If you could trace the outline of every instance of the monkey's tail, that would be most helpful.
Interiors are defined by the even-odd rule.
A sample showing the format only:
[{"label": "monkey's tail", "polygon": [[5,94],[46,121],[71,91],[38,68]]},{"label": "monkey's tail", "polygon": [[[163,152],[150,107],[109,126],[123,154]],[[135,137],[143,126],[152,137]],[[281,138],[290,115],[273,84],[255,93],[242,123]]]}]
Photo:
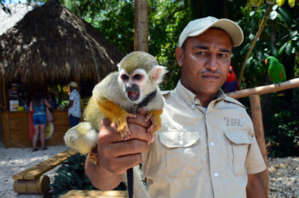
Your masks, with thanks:
[{"label": "monkey's tail", "polygon": [[[145,184],[143,180],[143,176],[142,172],[138,166],[126,170],[128,171],[124,174],[123,173],[123,178],[122,178],[125,184],[127,185],[128,189],[129,197],[132,198],[134,195],[134,198],[150,198],[147,190],[147,186]],[[130,179],[129,179],[130,177],[134,177]],[[133,172],[130,172],[131,171]],[[134,182],[131,182],[132,181]]]},{"label": "monkey's tail", "polygon": [[133,198],[134,188],[134,177],[133,168],[129,168],[127,171],[127,180],[128,192],[129,198]]}]

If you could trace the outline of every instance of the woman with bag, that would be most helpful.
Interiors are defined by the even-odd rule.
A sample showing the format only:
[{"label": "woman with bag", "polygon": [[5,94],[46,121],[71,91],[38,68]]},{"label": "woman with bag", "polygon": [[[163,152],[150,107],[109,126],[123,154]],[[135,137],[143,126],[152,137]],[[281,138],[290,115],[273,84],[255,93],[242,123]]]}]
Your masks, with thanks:
[{"label": "woman with bag", "polygon": [[49,91],[47,93],[47,101],[51,106],[51,108],[46,108],[47,120],[48,124],[49,123],[53,122],[53,115],[51,111],[53,110],[51,109],[56,109],[57,107],[57,105],[55,97],[53,93]]},{"label": "woman with bag", "polygon": [[36,145],[39,135],[40,137],[41,145],[42,149],[40,150],[45,150],[48,148],[46,147],[45,146],[45,132],[47,121],[47,113],[46,115],[47,108],[51,108],[51,106],[45,98],[43,93],[42,91],[38,91],[35,95],[34,99],[30,102],[30,106],[29,110],[32,111],[33,111],[33,123],[35,132],[33,138],[33,146],[32,151],[37,151]]}]

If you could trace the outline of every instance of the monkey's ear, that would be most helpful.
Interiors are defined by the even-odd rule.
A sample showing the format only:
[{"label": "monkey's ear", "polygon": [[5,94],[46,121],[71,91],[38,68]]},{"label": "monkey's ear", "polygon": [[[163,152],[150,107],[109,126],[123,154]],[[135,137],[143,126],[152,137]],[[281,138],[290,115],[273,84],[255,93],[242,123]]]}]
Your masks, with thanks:
[{"label": "monkey's ear", "polygon": [[117,64],[118,70],[120,67],[120,63]]},{"label": "monkey's ear", "polygon": [[153,80],[158,84],[162,82],[163,80],[164,75],[168,72],[167,71],[166,67],[158,65],[155,65],[157,66],[153,66],[155,67],[151,70],[149,75],[152,80]]}]

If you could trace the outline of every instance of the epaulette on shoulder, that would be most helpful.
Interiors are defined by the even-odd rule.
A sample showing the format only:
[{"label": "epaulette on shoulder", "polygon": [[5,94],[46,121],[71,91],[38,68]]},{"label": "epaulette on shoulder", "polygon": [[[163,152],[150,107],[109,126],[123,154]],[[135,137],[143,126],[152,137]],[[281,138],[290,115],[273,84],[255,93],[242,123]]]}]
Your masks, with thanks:
[{"label": "epaulette on shoulder", "polygon": [[245,109],[246,109],[244,105],[235,99],[228,96],[227,97],[226,95],[224,100],[228,102],[233,103],[240,106]]},{"label": "epaulette on shoulder", "polygon": [[171,92],[168,90],[161,90],[161,95],[162,93],[163,97],[165,97]]}]

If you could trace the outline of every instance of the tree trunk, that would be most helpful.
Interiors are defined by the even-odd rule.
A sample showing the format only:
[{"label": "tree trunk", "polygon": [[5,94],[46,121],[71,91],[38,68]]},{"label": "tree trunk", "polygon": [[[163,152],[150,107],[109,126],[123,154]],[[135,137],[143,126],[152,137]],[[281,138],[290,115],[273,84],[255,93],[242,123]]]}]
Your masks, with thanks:
[{"label": "tree trunk", "polygon": [[148,1],[146,0],[137,0],[139,1],[135,1],[135,24],[134,43],[134,50],[137,51],[143,51],[148,52],[148,40],[149,30],[148,25],[149,27],[148,20],[149,22],[148,5]]},{"label": "tree trunk", "polygon": [[263,19],[258,31],[255,36],[249,49],[243,62],[241,69],[241,71],[239,75],[239,85],[243,84],[242,83],[243,74],[245,70],[246,65],[252,51],[258,39],[263,31],[266,24],[268,20],[270,14],[272,10],[273,5],[269,5],[269,6],[264,18]]}]

